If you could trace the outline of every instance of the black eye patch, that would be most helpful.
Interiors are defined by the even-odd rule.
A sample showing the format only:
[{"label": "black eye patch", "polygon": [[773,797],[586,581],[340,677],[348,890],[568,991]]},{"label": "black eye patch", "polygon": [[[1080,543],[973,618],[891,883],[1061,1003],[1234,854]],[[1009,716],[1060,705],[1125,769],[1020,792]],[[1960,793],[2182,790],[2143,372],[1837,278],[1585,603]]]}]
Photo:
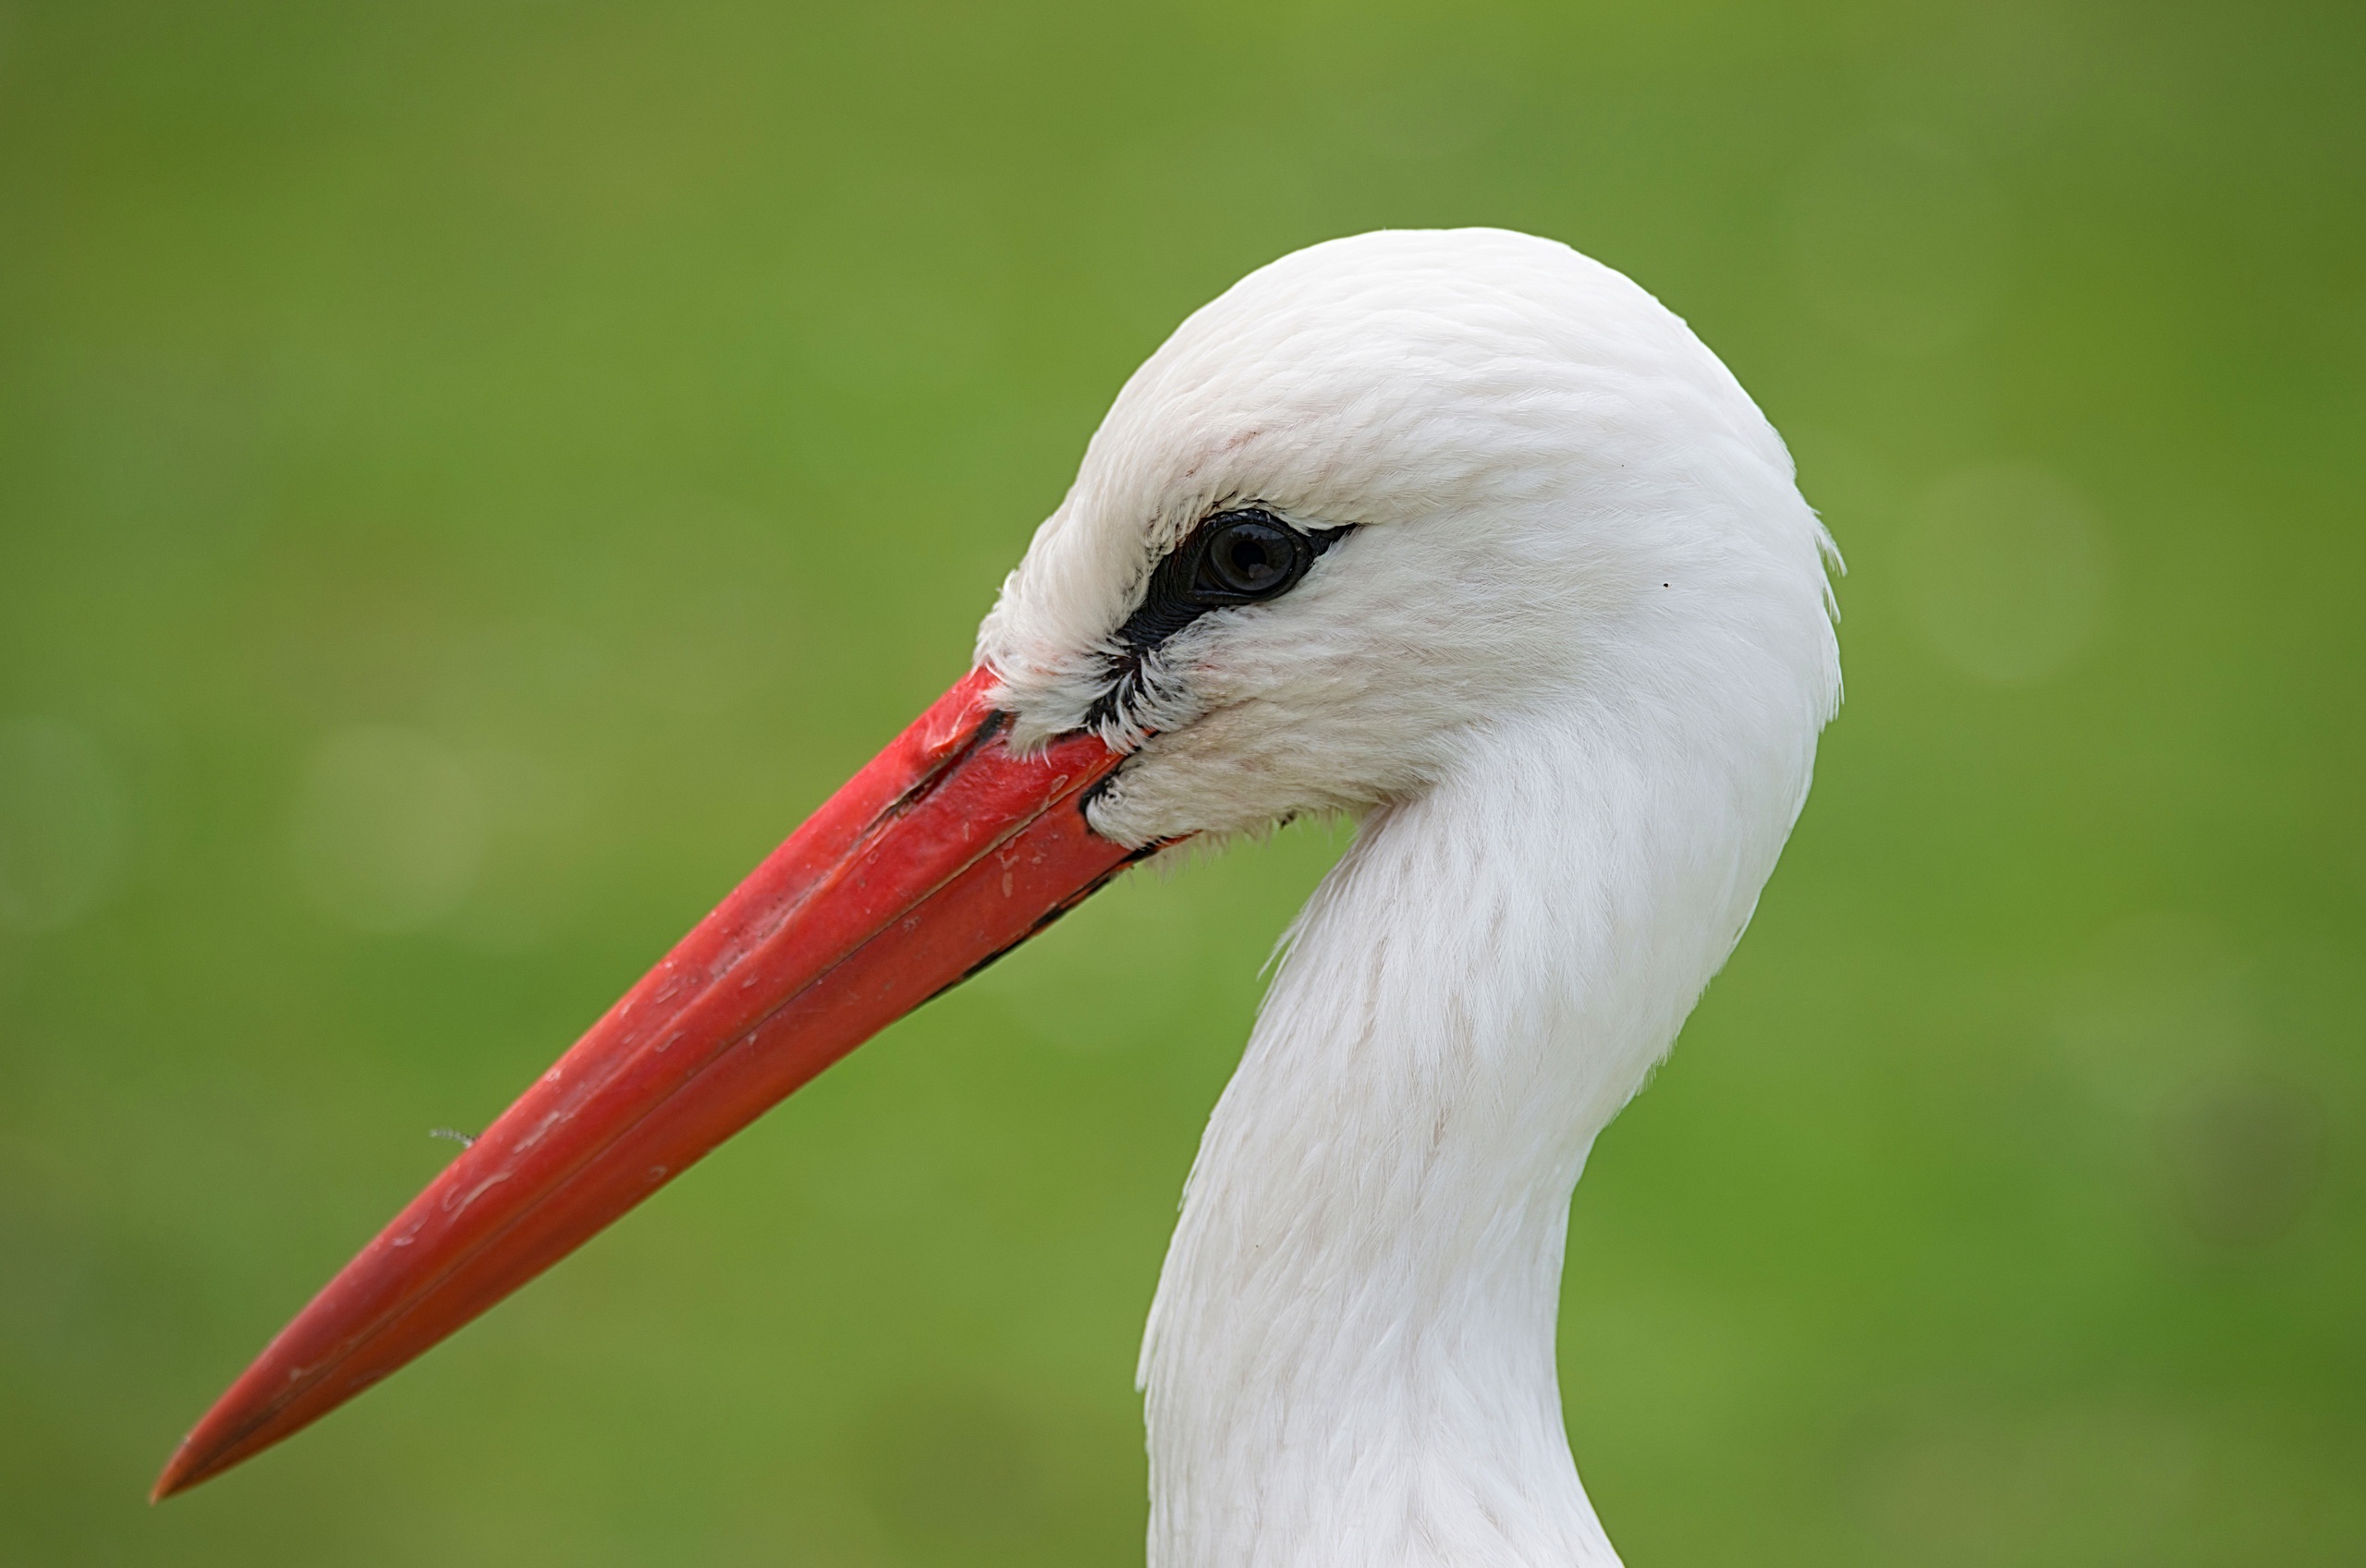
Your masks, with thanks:
[{"label": "black eye patch", "polygon": [[1111,684],[1087,714],[1087,723],[1098,725],[1116,716],[1132,698],[1140,685],[1144,659],[1173,636],[1209,612],[1273,600],[1298,584],[1317,558],[1352,530],[1352,526],[1302,531],[1259,506],[1213,513],[1153,567],[1142,602],[1116,633],[1121,650],[1112,661]]},{"label": "black eye patch", "polygon": [[1130,650],[1153,649],[1209,611],[1270,600],[1292,589],[1318,557],[1352,529],[1348,527],[1302,532],[1259,507],[1218,513],[1205,519],[1153,568],[1142,603],[1118,630],[1117,640]]}]

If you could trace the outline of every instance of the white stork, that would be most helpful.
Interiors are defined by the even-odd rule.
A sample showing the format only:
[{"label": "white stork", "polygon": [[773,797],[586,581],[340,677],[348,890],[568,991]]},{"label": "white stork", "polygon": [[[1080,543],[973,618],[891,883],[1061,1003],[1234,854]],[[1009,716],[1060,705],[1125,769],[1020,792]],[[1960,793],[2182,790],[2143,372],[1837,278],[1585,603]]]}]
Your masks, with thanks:
[{"label": "white stork", "polygon": [[1239,1067],[1211,1117],[1142,1344],[1154,1568],[1615,1564],[1566,1441],[1553,1348],[1568,1202],[1594,1137],[1638,1088],[1742,931],[1808,791],[1816,740],[1841,691],[1824,532],[1799,492],[1784,444],[1730,373],[1679,320],[1624,276],[1553,241],[1480,229],[1381,232],[1314,246],[1259,270],[1189,318],[1127,383],[982,628],[975,668],[838,792],[373,1240],[270,1345],[174,1453],[156,1495],[189,1488],[306,1425],[493,1305],[869,1036],[1029,936],[1138,858],[1318,811],[1358,816],[1357,838],[1299,918]]}]

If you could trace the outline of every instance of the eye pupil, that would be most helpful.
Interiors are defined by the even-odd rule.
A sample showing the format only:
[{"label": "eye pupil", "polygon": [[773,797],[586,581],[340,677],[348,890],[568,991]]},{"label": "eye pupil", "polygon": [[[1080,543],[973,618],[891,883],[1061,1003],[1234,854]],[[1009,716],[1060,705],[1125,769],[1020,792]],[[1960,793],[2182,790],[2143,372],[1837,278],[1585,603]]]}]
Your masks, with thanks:
[{"label": "eye pupil", "polygon": [[1243,517],[1225,522],[1217,529],[1203,558],[1205,565],[1201,588],[1224,598],[1266,596],[1290,585],[1301,568],[1298,539],[1280,523],[1262,517]]}]

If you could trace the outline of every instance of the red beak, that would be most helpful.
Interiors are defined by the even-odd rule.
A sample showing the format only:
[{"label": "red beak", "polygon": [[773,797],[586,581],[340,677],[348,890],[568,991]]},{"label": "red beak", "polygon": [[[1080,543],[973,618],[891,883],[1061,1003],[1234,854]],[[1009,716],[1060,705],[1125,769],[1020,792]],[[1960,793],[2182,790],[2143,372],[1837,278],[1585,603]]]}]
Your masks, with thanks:
[{"label": "red beak", "polygon": [[996,681],[982,666],[957,684],[820,808],[388,1225],[277,1336],[180,1444],[155,1485],[155,1500],[189,1488],[292,1434],[433,1345],[553,1264],[874,1033],[1019,942],[1097,889],[1135,856],[1090,832],[1082,795],[1122,760],[1092,735],[1070,735],[1025,759],[1005,748],[1008,718],[988,701]]}]

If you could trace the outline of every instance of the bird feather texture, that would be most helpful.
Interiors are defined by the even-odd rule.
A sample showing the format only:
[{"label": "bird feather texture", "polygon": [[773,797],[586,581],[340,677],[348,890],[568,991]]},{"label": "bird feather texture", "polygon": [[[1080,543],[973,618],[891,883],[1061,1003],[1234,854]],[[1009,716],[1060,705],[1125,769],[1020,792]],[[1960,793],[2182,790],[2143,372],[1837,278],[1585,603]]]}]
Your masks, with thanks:
[{"label": "bird feather texture", "polygon": [[1093,829],[1129,846],[1252,833],[1310,810],[1356,814],[1357,838],[1299,918],[1238,1069],[1213,1112],[1188,1183],[1139,1364],[1149,1428],[1152,1568],[1609,1564],[1617,1561],[1579,1482],[1564,1428],[1553,1353],[1569,1198],[1597,1134],[1640,1087],[1745,927],[1808,791],[1817,735],[1841,697],[1828,537],[1799,492],[1782,441],[1728,371],[1677,317],[1621,274],[1547,239],[1472,229],[1382,232],[1318,245],[1262,268],[1189,318],[1126,384],[979,636],[1021,747],[1079,728],[1110,689],[1117,636],[1165,553],[1217,510],[1254,504],[1303,529],[1352,529],[1286,596],[1201,616],[1163,642],[1100,729],[1128,758],[1088,808]]}]

